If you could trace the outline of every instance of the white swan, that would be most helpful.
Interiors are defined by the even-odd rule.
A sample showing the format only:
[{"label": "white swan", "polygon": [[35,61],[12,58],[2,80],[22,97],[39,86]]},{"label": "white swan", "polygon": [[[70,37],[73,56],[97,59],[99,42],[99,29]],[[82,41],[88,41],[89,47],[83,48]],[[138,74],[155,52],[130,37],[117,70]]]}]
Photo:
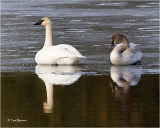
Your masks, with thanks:
[{"label": "white swan", "polygon": [[111,47],[112,49],[114,45],[120,42],[122,42],[122,43],[117,45],[112,51],[110,55],[110,59],[112,63],[112,64],[117,65],[124,65],[139,64],[141,61],[142,54],[139,49],[139,48],[136,44],[130,43],[129,42],[127,38],[122,34],[118,33],[112,36],[112,40],[110,41],[112,41],[110,49]]},{"label": "white swan", "polygon": [[52,46],[52,25],[51,20],[47,17],[45,17],[40,20],[40,21],[33,25],[42,25],[46,27],[46,33],[45,42],[43,48],[39,51],[37,53],[35,57],[36,62],[39,64],[49,64],[66,65],[70,65],[78,63],[81,59],[86,58],[86,57],[81,55],[75,48],[70,45],[66,44],[62,44],[54,46]]},{"label": "white swan", "polygon": [[54,90],[54,85],[60,85],[64,86],[66,85],[70,85],[77,81],[81,76],[81,72],[75,67],[71,66],[59,66],[43,65],[38,65],[35,67],[35,71],[39,78],[44,81],[46,88],[47,98],[47,102],[43,103],[44,113],[52,113],[52,112],[54,105],[54,96],[53,98]]}]

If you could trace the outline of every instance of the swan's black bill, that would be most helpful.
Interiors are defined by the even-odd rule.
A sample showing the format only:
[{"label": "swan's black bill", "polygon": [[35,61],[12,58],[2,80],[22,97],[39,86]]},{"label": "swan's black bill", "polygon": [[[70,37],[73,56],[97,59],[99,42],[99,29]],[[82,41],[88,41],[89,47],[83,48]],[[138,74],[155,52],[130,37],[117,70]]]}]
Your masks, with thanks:
[{"label": "swan's black bill", "polygon": [[35,25],[41,25],[44,20],[40,20],[40,21],[34,24]]},{"label": "swan's black bill", "polygon": [[114,46],[114,41],[113,39],[109,48],[110,49],[112,49]]}]

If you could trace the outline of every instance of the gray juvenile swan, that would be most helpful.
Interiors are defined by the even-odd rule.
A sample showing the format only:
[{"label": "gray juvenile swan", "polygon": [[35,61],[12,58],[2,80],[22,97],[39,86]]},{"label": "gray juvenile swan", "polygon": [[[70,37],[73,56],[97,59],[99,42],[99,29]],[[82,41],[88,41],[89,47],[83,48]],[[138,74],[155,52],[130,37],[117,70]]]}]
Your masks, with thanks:
[{"label": "gray juvenile swan", "polygon": [[65,65],[70,65],[78,63],[81,59],[86,58],[86,57],[81,55],[78,50],[77,50],[72,46],[67,44],[63,44],[52,46],[52,25],[51,20],[47,17],[45,17],[40,20],[40,21],[33,25],[42,25],[46,27],[46,33],[45,42],[43,48],[39,51],[37,53],[35,57],[37,64],[47,64],[52,65],[50,64]]},{"label": "gray juvenile swan", "polygon": [[124,65],[139,64],[141,61],[142,54],[139,49],[139,48],[136,44],[130,43],[129,42],[126,36],[120,33],[117,33],[112,36],[112,37],[110,49],[114,47],[114,45],[120,42],[123,42],[120,44],[116,45],[114,49],[112,51],[110,55],[110,59],[112,63],[112,64],[117,65]]}]

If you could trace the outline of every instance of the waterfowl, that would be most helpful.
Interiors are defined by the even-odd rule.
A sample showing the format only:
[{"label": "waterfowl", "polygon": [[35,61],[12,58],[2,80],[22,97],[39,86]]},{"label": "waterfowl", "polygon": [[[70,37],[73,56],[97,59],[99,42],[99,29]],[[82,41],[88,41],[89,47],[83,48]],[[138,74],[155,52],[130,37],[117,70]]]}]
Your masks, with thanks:
[{"label": "waterfowl", "polygon": [[[129,42],[126,36],[120,33],[117,33],[112,36],[112,37],[110,49],[114,48],[112,51],[110,55],[110,59],[112,63],[112,64],[117,65],[129,65],[140,64],[142,55],[142,53],[141,53],[139,48],[136,44],[130,43]],[[117,44],[120,42],[122,42],[121,44]],[[117,45],[114,47],[114,46],[116,43]]]},{"label": "waterfowl", "polygon": [[52,25],[51,21],[48,17],[44,17],[38,22],[33,25],[42,25],[46,27],[46,31],[45,42],[43,48],[39,51],[37,53],[35,57],[37,64],[41,64],[58,65],[70,65],[78,63],[81,59],[86,58],[86,57],[81,55],[81,53],[72,46],[67,44],[61,44],[53,46],[52,45]]}]

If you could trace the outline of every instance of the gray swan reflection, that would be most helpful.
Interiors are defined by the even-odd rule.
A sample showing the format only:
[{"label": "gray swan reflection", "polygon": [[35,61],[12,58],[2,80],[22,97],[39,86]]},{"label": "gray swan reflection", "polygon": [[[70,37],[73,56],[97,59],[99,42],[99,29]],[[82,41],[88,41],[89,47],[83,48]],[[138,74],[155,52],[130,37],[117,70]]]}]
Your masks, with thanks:
[{"label": "gray swan reflection", "polygon": [[139,82],[141,77],[142,72],[142,68],[139,64],[139,66],[129,65],[131,66],[111,66],[110,73],[111,77],[113,81],[109,83],[112,89],[112,92],[116,94],[114,95],[119,98],[123,98],[128,92],[131,86],[135,86],[138,85]]},{"label": "gray swan reflection", "polygon": [[77,81],[81,76],[82,74],[80,70],[77,67],[73,66],[60,66],[44,65],[36,65],[35,70],[36,73],[41,80],[45,83],[47,95],[47,102],[43,104],[44,113],[52,113],[52,112],[54,105],[53,97],[54,85],[62,85],[60,86],[70,85]]}]

